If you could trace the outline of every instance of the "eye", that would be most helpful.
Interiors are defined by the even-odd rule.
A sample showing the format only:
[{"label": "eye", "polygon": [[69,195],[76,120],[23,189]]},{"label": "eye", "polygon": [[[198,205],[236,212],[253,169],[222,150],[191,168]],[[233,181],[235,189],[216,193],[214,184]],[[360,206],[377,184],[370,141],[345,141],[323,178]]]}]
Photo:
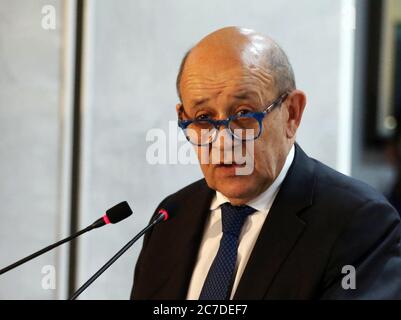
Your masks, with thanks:
[{"label": "eye", "polygon": [[195,117],[196,120],[205,120],[210,119],[210,115],[205,113],[206,114],[200,114]]},{"label": "eye", "polygon": [[235,114],[235,116],[242,116],[251,112],[251,110],[244,109],[237,111]]}]

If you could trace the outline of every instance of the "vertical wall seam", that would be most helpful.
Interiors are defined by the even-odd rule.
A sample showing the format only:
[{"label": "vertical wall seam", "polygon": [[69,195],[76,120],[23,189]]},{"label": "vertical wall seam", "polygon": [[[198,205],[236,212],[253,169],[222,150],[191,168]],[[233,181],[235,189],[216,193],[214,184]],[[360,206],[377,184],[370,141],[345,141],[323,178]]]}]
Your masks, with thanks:
[{"label": "vertical wall seam", "polygon": [[[70,233],[73,234],[78,230],[78,219],[80,204],[80,193],[81,157],[82,141],[81,137],[82,127],[81,106],[82,96],[81,86],[82,72],[82,58],[84,15],[84,0],[77,0],[76,11],[75,54],[74,94],[73,108],[72,141],[71,187],[70,218]],[[68,290],[70,296],[76,290],[77,267],[77,241],[73,240],[70,244],[69,263],[69,277]]]}]

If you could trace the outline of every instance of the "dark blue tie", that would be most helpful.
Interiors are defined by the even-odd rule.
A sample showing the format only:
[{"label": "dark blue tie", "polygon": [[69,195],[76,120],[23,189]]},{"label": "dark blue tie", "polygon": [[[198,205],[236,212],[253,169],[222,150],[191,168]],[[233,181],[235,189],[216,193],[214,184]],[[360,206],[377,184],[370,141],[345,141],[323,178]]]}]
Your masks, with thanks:
[{"label": "dark blue tie", "polygon": [[221,207],[222,219],[222,227],[223,235],[221,239],[219,248],[215,258],[210,268],[199,297],[200,300],[222,300],[229,299],[233,282],[234,282],[234,273],[236,264],[239,239],[242,227],[247,217],[257,210],[247,206],[234,206],[228,203],[224,203]]}]

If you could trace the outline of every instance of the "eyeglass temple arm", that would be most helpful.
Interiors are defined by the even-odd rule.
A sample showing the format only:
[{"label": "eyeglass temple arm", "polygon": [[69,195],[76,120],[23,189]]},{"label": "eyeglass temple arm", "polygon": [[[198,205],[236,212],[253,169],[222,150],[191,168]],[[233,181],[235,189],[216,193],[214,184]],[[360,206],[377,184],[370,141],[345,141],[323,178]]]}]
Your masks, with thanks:
[{"label": "eyeglass temple arm", "polygon": [[286,92],[280,96],[277,100],[270,105],[262,112],[267,113],[268,113],[272,111],[272,109],[273,109],[277,106],[284,102],[287,97],[288,97],[289,93],[287,92]]}]

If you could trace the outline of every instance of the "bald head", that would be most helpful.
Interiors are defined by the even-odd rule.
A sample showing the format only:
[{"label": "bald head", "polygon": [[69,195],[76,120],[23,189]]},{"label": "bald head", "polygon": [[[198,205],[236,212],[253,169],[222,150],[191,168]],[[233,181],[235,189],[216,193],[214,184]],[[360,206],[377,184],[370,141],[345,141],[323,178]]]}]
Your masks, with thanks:
[{"label": "bald head", "polygon": [[271,39],[252,30],[238,27],[227,27],[218,30],[208,35],[186,53],[181,63],[176,83],[178,96],[182,102],[181,91],[181,81],[187,68],[190,68],[193,64],[202,63],[208,65],[219,66],[220,70],[228,69],[236,64],[250,69],[259,68],[263,69],[272,76],[274,89],[279,93],[295,89],[295,81],[292,68],[284,51]]}]

